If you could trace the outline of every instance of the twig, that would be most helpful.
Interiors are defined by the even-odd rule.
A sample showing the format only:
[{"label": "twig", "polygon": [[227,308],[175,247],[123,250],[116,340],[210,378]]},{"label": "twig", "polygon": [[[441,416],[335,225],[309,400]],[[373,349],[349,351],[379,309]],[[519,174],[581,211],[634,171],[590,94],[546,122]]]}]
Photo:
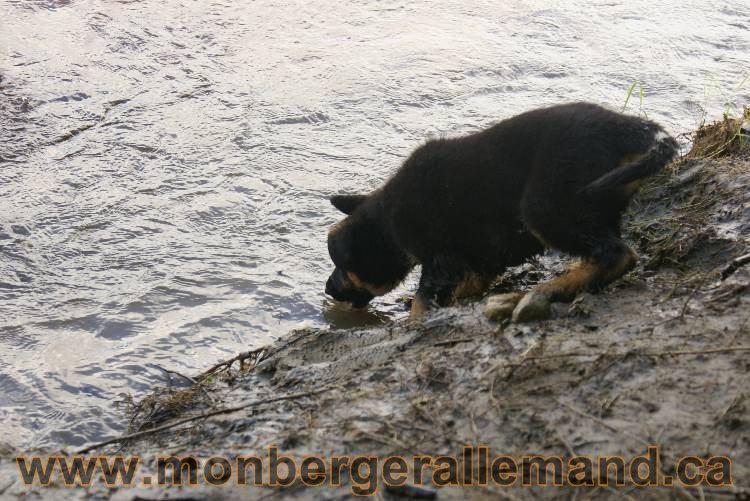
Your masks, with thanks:
[{"label": "twig", "polygon": [[636,350],[631,350],[624,352],[596,352],[592,353],[582,352],[575,352],[561,353],[549,355],[531,355],[523,356],[520,361],[515,362],[507,361],[500,361],[495,364],[482,375],[484,379],[502,368],[508,368],[512,371],[505,378],[509,378],[513,370],[521,366],[528,361],[532,360],[537,361],[579,357],[584,358],[595,358],[598,360],[603,357],[616,358],[625,358],[629,356],[636,355],[652,357],[677,356],[702,355],[717,353],[744,351],[750,351],[750,346],[741,346],[737,347],[730,347],[700,350],[667,351],[659,352],[640,352]]},{"label": "twig", "polygon": [[229,369],[233,363],[239,361],[241,366],[246,359],[254,358],[256,364],[265,359],[268,352],[267,347],[261,348],[241,353],[225,361],[219,362],[198,376],[197,379],[201,381],[222,369]]},{"label": "twig", "polygon": [[277,397],[259,400],[238,406],[215,410],[193,416],[171,423],[154,428],[114,438],[91,445],[78,451],[77,454],[85,454],[100,447],[111,444],[131,440],[173,428],[182,424],[219,415],[234,413],[241,410],[280,401],[296,399],[323,393],[339,387],[336,384],[322,389],[298,393]]},{"label": "twig", "polygon": [[[193,385],[201,390],[209,400],[213,403],[217,402],[216,401],[213,396],[209,393],[203,384],[200,384],[206,380],[204,378],[200,381],[176,371],[167,369],[157,364],[152,363],[148,364],[162,371],[167,374],[168,382],[168,386],[172,387],[170,374],[174,374],[188,381]],[[132,418],[131,423],[132,425]]]},{"label": "twig", "polygon": [[198,384],[197,380],[191,377],[176,371],[167,369],[155,363],[151,363],[147,364],[153,367],[158,369],[167,374],[173,374],[178,376],[194,384]]},{"label": "twig", "polygon": [[683,304],[680,311],[679,315],[674,319],[683,319],[686,313],[690,302],[696,294],[705,284],[708,280],[712,273],[705,273],[700,278],[698,283],[688,295]]},{"label": "twig", "polygon": [[15,481],[12,481],[4,487],[0,488],[0,495],[3,495],[10,487],[14,485]]},{"label": "twig", "polygon": [[739,284],[741,285],[736,285],[732,287],[727,291],[714,297],[709,300],[710,303],[714,303],[725,300],[731,297],[739,294],[743,292],[750,287],[750,284]]},{"label": "twig", "polygon": [[[635,501],[635,499],[626,492],[621,492],[618,490],[610,486],[606,485],[607,486],[602,486],[609,492],[613,492],[611,493],[617,494],[622,498],[623,498],[629,501]],[[609,476],[608,479],[609,481]]]},{"label": "twig", "polygon": [[387,446],[394,446],[399,447],[403,449],[408,450],[408,446],[402,442],[392,437],[383,436],[363,430],[359,430],[360,434],[372,440]]},{"label": "twig", "polygon": [[583,417],[585,417],[606,428],[616,433],[622,434],[630,437],[642,444],[648,446],[652,445],[638,436],[626,431],[621,430],[590,414],[558,399],[556,399],[557,403],[563,406],[577,414]]},{"label": "twig", "polygon": [[700,355],[716,353],[720,353],[740,351],[750,351],[750,346],[741,346],[737,347],[729,347],[699,350],[692,350],[657,352],[645,352],[644,355],[649,356],[669,356],[692,355]]},{"label": "twig", "polygon": [[449,346],[461,343],[471,342],[475,340],[474,338],[463,338],[459,339],[451,339],[437,342],[432,345],[436,347],[445,346]]},{"label": "twig", "polygon": [[555,432],[555,435],[559,442],[566,448],[569,453],[571,457],[576,457],[577,455],[571,444],[561,436],[559,432]]},{"label": "twig", "polygon": [[528,356],[523,360],[541,360],[561,358],[580,357],[600,357],[604,356],[613,357],[619,357],[623,358],[632,355],[638,355],[654,357],[672,356],[702,355],[706,354],[741,351],[750,351],[750,346],[741,346],[737,347],[729,347],[700,350],[667,351],[655,352],[639,352],[635,350],[624,352],[614,352],[610,353],[606,352],[595,353],[575,352],[557,354],[540,356]]},{"label": "twig", "polygon": [[722,280],[726,279],[741,267],[749,263],[750,263],[750,252],[737,258],[732,261],[722,272],[721,276]]},{"label": "twig", "polygon": [[437,492],[433,490],[409,484],[405,484],[401,485],[387,485],[385,491],[397,497],[415,498],[422,499],[437,499]]}]

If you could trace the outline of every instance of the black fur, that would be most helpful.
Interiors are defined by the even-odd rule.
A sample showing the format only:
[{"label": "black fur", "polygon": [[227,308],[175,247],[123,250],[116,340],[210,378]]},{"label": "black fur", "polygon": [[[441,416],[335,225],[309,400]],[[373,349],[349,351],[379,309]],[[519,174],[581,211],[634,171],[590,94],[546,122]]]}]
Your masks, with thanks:
[{"label": "black fur", "polygon": [[[335,196],[330,201],[349,216],[329,233],[329,251],[339,277],[351,272],[373,292],[381,293],[395,286],[417,262],[423,266],[418,295],[442,305],[450,302],[457,285],[470,273],[489,278],[537,254],[547,246],[591,260],[604,267],[612,267],[628,248],[620,239],[620,218],[631,194],[623,186],[655,172],[675,156],[678,146],[657,124],[637,117],[622,115],[593,104],[574,103],[530,111],[501,122],[481,132],[457,138],[432,140],[417,148],[383,187],[366,196]],[[353,282],[331,284],[333,274],[326,291],[336,299],[347,300],[352,294]],[[623,159],[640,154],[640,160],[622,167]]]},{"label": "black fur", "polygon": [[656,172],[673,158],[678,147],[676,142],[672,137],[665,136],[663,140],[659,140],[654,144],[643,158],[626,166],[618,168],[613,171],[606,174],[583,188],[582,193],[592,195],[598,192],[603,192],[644,178],[651,175]]},{"label": "black fur", "polygon": [[366,195],[335,195],[330,198],[332,205],[344,213],[348,215],[352,213],[366,198]]}]

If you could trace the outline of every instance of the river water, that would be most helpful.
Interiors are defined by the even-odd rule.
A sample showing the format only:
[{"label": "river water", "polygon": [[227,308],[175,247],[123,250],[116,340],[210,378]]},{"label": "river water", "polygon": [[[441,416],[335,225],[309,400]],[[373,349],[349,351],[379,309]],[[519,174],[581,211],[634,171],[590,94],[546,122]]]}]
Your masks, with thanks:
[{"label": "river water", "polygon": [[0,444],[23,448],[82,444],[122,432],[124,420],[114,404],[125,393],[137,398],[165,379],[161,367],[192,374],[221,359],[265,343],[295,327],[384,320],[404,314],[400,297],[413,283],[374,303],[368,318],[355,318],[328,303],[322,291],[331,268],[326,251],[326,231],[339,217],[326,200],[331,193],[369,190],[382,182],[412,148],[428,137],[471,132],[526,109],[572,100],[589,100],[620,109],[632,83],[638,82],[628,103],[630,113],[646,113],[675,134],[692,131],[699,122],[749,102],[750,4],[746,0],[708,1],[597,0],[545,1],[341,1],[292,2],[208,0],[0,0],[0,417],[3,427]]}]

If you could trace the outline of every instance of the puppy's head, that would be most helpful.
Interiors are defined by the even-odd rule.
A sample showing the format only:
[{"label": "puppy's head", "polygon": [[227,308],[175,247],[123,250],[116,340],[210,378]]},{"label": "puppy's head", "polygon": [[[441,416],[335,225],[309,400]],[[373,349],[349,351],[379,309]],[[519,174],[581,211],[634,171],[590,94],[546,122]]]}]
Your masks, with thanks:
[{"label": "puppy's head", "polygon": [[348,216],[332,228],[328,235],[328,250],[335,267],[327,282],[325,292],[337,301],[346,302],[357,308],[365,307],[375,296],[382,295],[393,289],[402,278],[399,266],[394,266],[387,258],[396,251],[387,247],[382,236],[382,230],[372,217],[368,217],[364,210],[358,210],[368,197],[364,195],[338,195],[331,198],[331,203]]}]

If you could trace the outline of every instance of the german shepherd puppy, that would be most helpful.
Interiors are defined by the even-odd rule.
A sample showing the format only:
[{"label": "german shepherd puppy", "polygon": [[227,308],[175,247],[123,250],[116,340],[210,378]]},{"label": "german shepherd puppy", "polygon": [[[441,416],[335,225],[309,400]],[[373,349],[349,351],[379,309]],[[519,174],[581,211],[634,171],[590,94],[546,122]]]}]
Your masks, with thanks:
[{"label": "german shepherd puppy", "polygon": [[621,240],[620,221],[629,199],[643,179],[665,166],[678,153],[678,144],[659,125],[639,117],[623,115],[590,103],[572,103],[529,111],[503,121],[483,131],[461,137],[430,140],[415,150],[384,186],[367,195],[335,195],[330,202],[348,216],[332,228],[328,235],[328,249],[335,268],[327,283],[325,292],[335,299],[363,308],[372,298],[394,289],[417,263],[422,265],[420,283],[412,304],[412,316],[433,307],[447,305],[463,297],[480,294],[506,268],[523,262],[551,247],[581,258],[580,262],[560,277],[538,285],[521,299],[512,311],[515,322],[541,317],[539,311],[549,311],[549,302],[571,300],[582,290],[597,290],[634,268],[638,255]]}]

